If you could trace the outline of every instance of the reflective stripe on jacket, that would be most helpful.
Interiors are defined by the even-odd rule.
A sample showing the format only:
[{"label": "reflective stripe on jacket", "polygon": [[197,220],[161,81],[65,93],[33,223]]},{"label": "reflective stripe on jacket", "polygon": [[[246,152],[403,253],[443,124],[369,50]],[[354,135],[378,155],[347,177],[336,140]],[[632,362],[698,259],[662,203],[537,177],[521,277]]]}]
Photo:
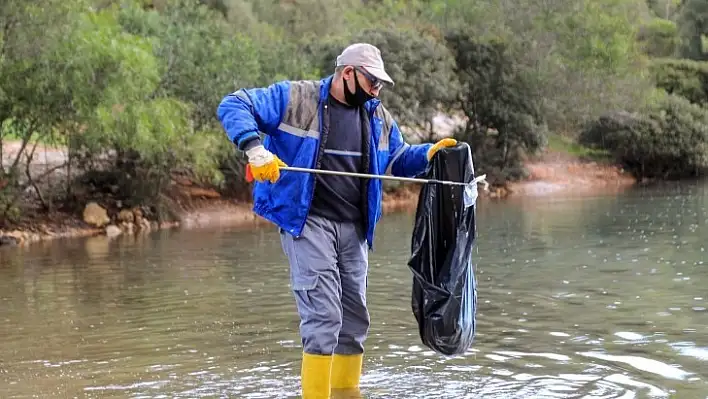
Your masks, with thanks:
[{"label": "reflective stripe on jacket", "polygon": [[[263,145],[289,166],[305,168],[318,168],[320,155],[320,137],[328,124],[325,110],[333,75],[318,81],[281,81],[264,88],[241,89],[226,96],[218,106],[217,115],[229,139],[241,149],[246,141],[264,133]],[[426,153],[433,144],[411,145],[405,142],[397,124],[378,99],[373,99],[364,104],[370,121],[369,174],[391,174],[397,176],[412,177],[424,172],[428,162]],[[314,175],[309,173],[283,171],[277,183],[255,182],[253,193],[254,200],[253,209],[255,213],[274,223],[285,231],[297,237],[301,234],[310,206],[314,189]],[[369,248],[373,250],[374,232],[382,213],[382,183],[380,179],[370,179],[367,186],[366,235]]]}]

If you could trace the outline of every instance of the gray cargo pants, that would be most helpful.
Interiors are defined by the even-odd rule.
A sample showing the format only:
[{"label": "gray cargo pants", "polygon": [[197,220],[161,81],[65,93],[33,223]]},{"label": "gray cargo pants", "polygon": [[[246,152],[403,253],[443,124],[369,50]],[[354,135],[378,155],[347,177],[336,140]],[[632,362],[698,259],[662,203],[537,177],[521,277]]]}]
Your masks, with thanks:
[{"label": "gray cargo pants", "polygon": [[281,230],[281,240],[284,251],[290,262],[290,280],[300,318],[300,333],[304,352],[311,354],[356,354],[363,353],[365,340],[369,329],[370,319],[366,304],[368,257],[365,233],[359,224],[334,222],[317,216],[310,215],[299,238]]}]

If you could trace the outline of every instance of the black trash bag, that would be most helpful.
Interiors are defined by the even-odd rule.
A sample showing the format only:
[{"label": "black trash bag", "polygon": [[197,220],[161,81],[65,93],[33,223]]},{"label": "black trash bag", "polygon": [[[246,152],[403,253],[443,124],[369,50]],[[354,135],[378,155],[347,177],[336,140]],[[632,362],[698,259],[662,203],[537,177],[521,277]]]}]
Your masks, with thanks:
[{"label": "black trash bag", "polygon": [[[475,216],[477,193],[476,183],[468,186],[431,183],[423,185],[419,198],[412,238],[412,254],[408,264],[413,274],[412,309],[419,326],[419,333],[423,344],[436,352],[446,355],[463,354],[472,344],[476,330],[477,293],[472,258],[472,252],[476,239],[476,229]],[[436,153],[422,177],[427,179],[448,180],[468,183],[475,179],[473,162],[469,146],[465,143],[460,143],[453,147],[444,148]]]}]

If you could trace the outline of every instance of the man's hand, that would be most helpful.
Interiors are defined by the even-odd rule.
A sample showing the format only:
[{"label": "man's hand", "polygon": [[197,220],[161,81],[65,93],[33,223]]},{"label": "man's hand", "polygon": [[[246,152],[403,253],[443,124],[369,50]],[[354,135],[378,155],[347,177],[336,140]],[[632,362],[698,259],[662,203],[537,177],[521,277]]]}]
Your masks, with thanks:
[{"label": "man's hand", "polygon": [[433,145],[428,152],[427,156],[428,160],[431,160],[435,153],[439,150],[444,147],[450,147],[455,146],[458,142],[454,139],[450,138],[444,138]]},{"label": "man's hand", "polygon": [[[259,145],[246,151],[249,163],[247,167],[255,180],[260,181],[268,180],[272,183],[275,183],[278,179],[280,175],[279,166],[288,166],[276,156],[264,148],[263,145]],[[247,176],[249,171],[247,170]]]}]

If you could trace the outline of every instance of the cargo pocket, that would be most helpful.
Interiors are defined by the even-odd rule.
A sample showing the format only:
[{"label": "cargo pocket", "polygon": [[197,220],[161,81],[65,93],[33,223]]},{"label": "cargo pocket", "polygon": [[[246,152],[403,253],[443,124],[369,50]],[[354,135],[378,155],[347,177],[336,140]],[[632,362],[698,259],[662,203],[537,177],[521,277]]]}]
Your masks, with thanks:
[{"label": "cargo pocket", "polygon": [[281,230],[281,241],[285,255],[287,256],[289,263],[290,284],[292,289],[296,291],[305,291],[314,289],[316,287],[318,280],[318,275],[310,266],[306,260],[303,262],[298,256],[298,252],[296,249],[297,243],[293,236],[285,231]]},{"label": "cargo pocket", "polygon": [[315,289],[317,285],[318,279],[318,275],[294,275],[291,271],[291,286],[294,291],[306,291]]}]

